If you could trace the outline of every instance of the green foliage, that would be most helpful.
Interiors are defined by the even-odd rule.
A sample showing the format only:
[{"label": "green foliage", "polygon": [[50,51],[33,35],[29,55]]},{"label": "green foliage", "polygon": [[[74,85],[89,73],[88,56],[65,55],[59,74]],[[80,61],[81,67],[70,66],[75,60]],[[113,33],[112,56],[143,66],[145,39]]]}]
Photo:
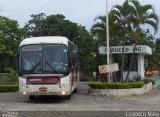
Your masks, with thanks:
[{"label": "green foliage", "polygon": [[[132,44],[135,44],[135,46],[144,41],[143,37],[142,35],[143,31],[141,26],[147,24],[154,28],[155,32],[157,32],[158,26],[158,15],[156,15],[152,6],[153,5],[141,5],[139,1],[135,0],[127,0],[121,5],[123,6],[119,5],[114,6],[112,10],[111,11],[114,15],[113,22],[117,22],[122,25],[123,28],[125,28],[127,34],[130,36],[131,40],[125,40],[128,41]],[[133,65],[133,61],[135,56],[135,50],[133,53],[132,59],[131,59],[128,71],[126,78],[126,80],[127,82],[128,78],[130,72]],[[125,43],[122,44],[125,45]],[[123,68],[123,64],[122,67]],[[123,69],[121,70],[123,71]],[[124,40],[123,41],[124,43]]]},{"label": "green foliage", "polygon": [[91,88],[96,89],[123,89],[136,88],[140,88],[144,86],[144,82],[131,82],[133,83],[128,82],[124,83],[120,82],[114,83],[108,83],[94,82],[89,82],[88,84]]},{"label": "green foliage", "polygon": [[9,67],[13,67],[13,63],[12,61],[13,57],[18,49],[19,42],[20,42],[23,37],[24,39],[25,31],[25,30],[21,28],[20,29],[16,20],[8,19],[10,18],[0,16],[0,62],[1,60],[0,65],[0,71],[2,72],[6,72],[5,69]]},{"label": "green foliage", "polygon": [[8,68],[9,74],[8,73],[8,78],[9,82],[11,82],[13,84],[18,84],[18,75],[17,71],[14,70],[10,68]]},{"label": "green foliage", "polygon": [[[154,37],[152,36],[148,30],[146,31],[143,30],[142,25],[147,24],[151,26],[155,29],[155,33],[157,31],[158,23],[158,17],[154,12],[152,5],[141,5],[139,1],[135,0],[127,0],[121,5],[115,5],[112,9],[109,14],[109,18],[110,44],[111,46],[115,45],[118,46],[118,45],[122,46],[134,44],[145,44],[153,46],[154,45],[153,41]],[[95,19],[96,23],[92,26],[91,31],[91,32],[95,39],[99,41],[96,42],[98,42],[104,41],[105,44],[106,36],[106,16],[99,16]],[[124,62],[125,56],[123,53],[122,57],[119,58],[121,59],[117,59],[120,55],[115,56],[114,54],[113,57],[115,57],[116,63],[117,62],[121,64],[119,64],[121,67],[121,72],[123,72],[123,69],[128,69],[128,65],[124,67],[125,63]],[[128,79],[129,73],[131,69],[132,67],[133,69],[133,61],[135,56],[134,55],[131,59],[127,77],[126,79]],[[122,77],[121,75],[121,79],[123,79]],[[121,61],[122,59],[122,63]]]},{"label": "green foliage", "polygon": [[14,92],[19,90],[19,86],[17,85],[0,85],[0,92]]},{"label": "green foliage", "polygon": [[146,78],[145,77],[144,82],[146,84],[150,82],[150,79]]},{"label": "green foliage", "polygon": [[156,80],[151,79],[152,85],[155,85],[156,84]]},{"label": "green foliage", "polygon": [[146,58],[148,61],[150,66],[148,67],[152,66],[158,69],[159,71],[160,69],[160,39],[156,39],[155,43],[153,43],[152,50],[153,50],[152,55],[153,56],[147,56]]},{"label": "green foliage", "polygon": [[87,76],[85,77],[80,78],[80,81],[83,82],[90,81],[91,79],[91,77]]},{"label": "green foliage", "polygon": [[28,21],[28,22],[25,27],[28,32],[28,36],[35,36],[33,37],[42,36],[64,36],[68,38],[72,41],[78,36],[79,36],[77,32],[78,30],[78,26],[77,24],[70,21],[64,18],[66,17],[61,14],[51,15],[47,16],[43,13],[39,13],[41,14],[35,14],[31,15],[31,17],[32,19]]},{"label": "green foliage", "polygon": [[145,84],[152,82],[152,85],[155,85],[156,84],[156,80],[154,79],[149,78],[145,78],[144,81]]},{"label": "green foliage", "polygon": [[[96,60],[98,53],[98,49],[92,37],[87,30],[83,27],[79,27],[78,32],[78,33],[80,36],[81,37],[77,39],[73,42],[78,46],[79,50],[79,52],[80,66],[82,71],[86,73],[90,73],[96,70],[97,68],[96,64]],[[95,57],[93,54],[93,53],[96,55]]]},{"label": "green foliage", "polygon": [[107,82],[107,77],[101,76],[100,75],[99,81],[103,83],[106,82]]}]

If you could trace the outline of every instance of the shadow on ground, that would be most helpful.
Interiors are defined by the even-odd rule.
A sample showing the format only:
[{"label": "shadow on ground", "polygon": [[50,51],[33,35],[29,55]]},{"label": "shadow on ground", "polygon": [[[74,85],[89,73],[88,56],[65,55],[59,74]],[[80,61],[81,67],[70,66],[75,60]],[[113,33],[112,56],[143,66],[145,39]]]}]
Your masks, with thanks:
[{"label": "shadow on ground", "polygon": [[35,96],[34,99],[30,99],[28,98],[27,100],[23,100],[28,103],[33,103],[38,104],[36,103],[41,104],[54,103],[62,103],[67,100],[70,100],[68,99],[63,98],[65,97],[55,96]]}]

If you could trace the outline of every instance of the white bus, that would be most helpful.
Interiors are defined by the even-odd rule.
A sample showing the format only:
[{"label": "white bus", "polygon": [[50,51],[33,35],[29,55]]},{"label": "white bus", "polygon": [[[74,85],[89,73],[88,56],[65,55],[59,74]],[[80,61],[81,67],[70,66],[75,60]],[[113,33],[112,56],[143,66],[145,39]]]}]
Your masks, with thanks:
[{"label": "white bus", "polygon": [[55,36],[50,36],[48,37],[34,37],[25,39],[20,43],[19,50],[19,63],[18,67],[19,79],[19,92],[23,95],[25,95],[29,96],[29,99],[33,99],[35,95],[55,95],[62,96],[68,98],[70,98],[71,94],[77,90],[77,86],[79,81],[79,70],[78,51],[77,46],[70,41],[65,37]]}]

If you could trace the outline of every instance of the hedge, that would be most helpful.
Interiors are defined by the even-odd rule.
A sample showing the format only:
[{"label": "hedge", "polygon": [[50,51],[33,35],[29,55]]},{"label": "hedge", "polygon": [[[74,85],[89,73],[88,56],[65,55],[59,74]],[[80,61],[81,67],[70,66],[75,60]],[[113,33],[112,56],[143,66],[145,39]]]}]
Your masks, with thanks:
[{"label": "hedge", "polygon": [[156,80],[152,79],[151,78],[152,85],[155,85],[156,84]]},{"label": "hedge", "polygon": [[156,83],[156,79],[153,79],[148,78],[144,79],[145,84],[151,82],[152,82],[152,85],[155,85]]},{"label": "hedge", "polygon": [[116,82],[108,83],[94,82],[89,82],[88,85],[93,89],[122,89],[137,88],[142,88],[144,86],[144,82],[125,82],[127,83],[118,82],[114,83]]},{"label": "hedge", "polygon": [[17,85],[0,85],[0,92],[14,92],[19,90],[19,86]]}]

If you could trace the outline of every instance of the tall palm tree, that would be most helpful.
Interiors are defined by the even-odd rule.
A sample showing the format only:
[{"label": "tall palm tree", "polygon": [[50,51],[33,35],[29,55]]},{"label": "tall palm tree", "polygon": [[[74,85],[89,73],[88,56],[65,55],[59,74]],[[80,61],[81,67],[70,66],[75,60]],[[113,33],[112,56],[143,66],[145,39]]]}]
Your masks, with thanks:
[{"label": "tall palm tree", "polygon": [[[154,28],[155,32],[157,32],[158,28],[158,17],[155,13],[153,8],[152,5],[142,5],[136,0],[127,0],[123,3],[122,7],[121,5],[117,5],[113,7],[109,14],[109,19],[110,29],[110,39],[114,39],[113,37],[117,34],[117,32],[125,33],[123,40],[122,39],[123,45],[123,49],[125,46],[125,42],[128,41],[125,37],[129,37],[131,42],[134,42],[134,48],[135,48],[142,39],[141,35],[142,31],[142,26],[147,24]],[[93,35],[98,37],[102,40],[105,41],[106,37],[105,25],[106,27],[105,20],[106,22],[105,16],[100,16],[95,19],[101,21],[97,23],[92,27],[91,31]],[[134,61],[135,51],[133,51],[133,56],[132,56],[128,71],[126,78],[126,82],[128,79],[129,73],[130,73],[133,62]],[[123,79],[123,74],[124,58],[124,54],[123,52],[122,62],[121,79]],[[112,17],[112,20],[110,20],[111,19]],[[113,40],[115,41],[117,40]],[[136,49],[132,49],[134,50]]]},{"label": "tall palm tree", "polygon": [[[103,42],[107,41],[106,40],[106,16],[99,16],[95,18],[95,22],[96,21],[98,22],[92,26],[91,31],[91,32],[94,36],[95,37],[96,37],[98,41]],[[122,29],[121,25],[117,24],[116,24],[112,21],[114,21],[113,17],[114,19],[114,14],[110,13],[109,14],[109,27],[110,41],[110,45],[116,45],[116,44],[119,40],[116,39],[120,37],[119,35],[122,35]],[[115,78],[116,81],[116,74],[114,74]],[[113,60],[112,54],[111,52],[111,57]],[[104,44],[106,44],[105,42]]]},{"label": "tall palm tree", "polygon": [[[139,3],[139,1],[135,0],[126,0],[123,4],[122,6],[118,5],[114,6],[111,11],[114,14],[115,18],[115,23],[118,23],[122,25],[126,30],[125,29],[126,34],[130,34],[129,35],[134,42],[135,44],[134,48],[137,47],[136,46],[142,38],[140,34],[141,34],[142,30],[142,25],[146,25],[147,24],[151,26],[155,29],[155,33],[157,31],[158,27],[158,16],[154,13],[154,9],[153,9],[152,5],[144,5],[144,6]],[[126,82],[128,79],[129,73],[130,73],[133,61],[134,61],[135,51],[133,51],[133,55],[129,66],[128,72],[126,78]],[[124,64],[124,52],[123,55],[122,64]],[[123,40],[124,43],[122,44],[125,44],[125,40]],[[122,67],[122,71],[123,73],[123,69]],[[132,49],[134,50],[136,49]],[[123,46],[124,48],[124,45]],[[123,68],[123,65],[122,66]],[[122,76],[121,77],[122,79]]]},{"label": "tall palm tree", "polygon": [[91,31],[91,32],[94,36],[95,37],[99,39],[97,40],[105,41],[106,37],[106,20],[105,16],[100,16],[96,17],[94,21],[99,21],[97,23],[92,26]]},{"label": "tall palm tree", "polygon": [[[100,40],[104,42],[105,40],[106,42],[106,16],[99,16],[95,18],[95,21],[97,21],[96,24],[93,25],[91,29],[91,33]],[[120,35],[121,33],[122,35],[122,29],[121,25],[113,22],[115,19],[113,18],[115,18],[113,13],[110,12],[109,15],[109,32],[111,45],[113,40],[115,41],[117,40],[114,40],[115,37]]]},{"label": "tall palm tree", "polygon": [[[157,15],[155,13],[152,5],[141,5],[139,1],[135,0],[129,0],[129,2],[130,2],[132,6],[134,6],[133,16],[133,20],[132,25],[133,25],[132,30],[129,31],[130,34],[132,39],[135,41],[135,45],[134,48],[135,48],[137,44],[141,41],[142,38],[140,34],[142,30],[140,29],[142,29],[142,25],[149,25],[154,28],[155,32],[156,33],[158,29],[158,24],[159,20]],[[135,49],[134,49],[132,58],[130,63],[128,72],[126,77],[126,81],[128,80],[129,74],[130,73],[134,58],[135,54]]]},{"label": "tall palm tree", "polygon": [[[119,24],[122,26],[124,30],[123,30],[126,34],[127,37],[130,29],[131,31],[131,26],[132,28],[131,24],[133,21],[133,17],[132,13],[133,14],[132,12],[134,11],[134,8],[130,6],[129,2],[127,1],[129,0],[127,0],[123,3],[122,7],[121,5],[117,5],[112,8],[111,13],[114,14],[114,18],[112,19],[114,19],[114,23],[118,23]],[[123,50],[122,59],[121,74],[121,81],[123,81],[123,77],[124,61],[124,52]],[[126,40],[125,36],[124,35],[122,42],[123,40],[123,49],[124,51]]]}]

